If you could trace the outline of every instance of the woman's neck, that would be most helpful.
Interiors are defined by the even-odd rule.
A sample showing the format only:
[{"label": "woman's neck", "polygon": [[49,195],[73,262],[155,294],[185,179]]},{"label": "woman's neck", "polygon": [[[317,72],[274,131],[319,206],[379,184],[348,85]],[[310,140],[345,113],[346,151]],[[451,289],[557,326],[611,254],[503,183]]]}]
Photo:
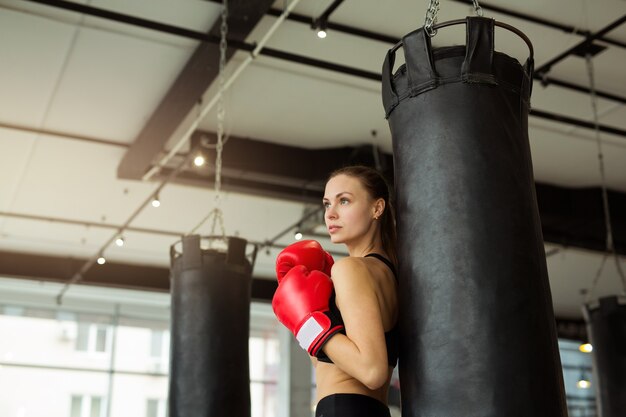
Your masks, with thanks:
[{"label": "woman's neck", "polygon": [[364,236],[357,241],[353,242],[345,242],[350,257],[362,257],[370,253],[378,253],[385,254],[380,237],[374,237],[378,234],[368,234],[369,235]]}]

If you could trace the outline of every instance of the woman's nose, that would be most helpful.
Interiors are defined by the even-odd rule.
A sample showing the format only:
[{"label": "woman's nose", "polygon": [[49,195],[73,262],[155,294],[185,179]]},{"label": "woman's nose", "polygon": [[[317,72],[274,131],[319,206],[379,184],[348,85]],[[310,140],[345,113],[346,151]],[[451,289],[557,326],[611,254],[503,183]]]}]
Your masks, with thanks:
[{"label": "woman's nose", "polygon": [[328,219],[332,219],[336,218],[336,212],[334,208],[334,206],[330,205],[326,210],[325,217]]}]

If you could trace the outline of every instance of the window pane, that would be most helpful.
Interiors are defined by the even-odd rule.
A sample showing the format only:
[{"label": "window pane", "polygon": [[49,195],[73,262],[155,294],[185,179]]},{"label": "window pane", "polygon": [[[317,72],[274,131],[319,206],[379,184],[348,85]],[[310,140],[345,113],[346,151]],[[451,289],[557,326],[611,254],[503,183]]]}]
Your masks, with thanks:
[{"label": "window pane", "polygon": [[92,397],[91,400],[91,410],[90,417],[100,417],[101,415],[102,403],[102,398],[100,397]]},{"label": "window pane", "polygon": [[76,342],[76,350],[81,351],[88,351],[90,325],[86,323],[78,323],[78,326]]},{"label": "window pane", "polygon": [[[579,347],[582,342],[569,340],[559,339],[559,347],[563,372],[564,385],[568,410],[571,417],[585,416],[586,417],[596,417],[596,412],[595,394],[593,385],[594,383],[592,375],[592,361],[591,354],[580,352]],[[591,385],[585,388],[577,383],[582,379],[589,381]]]},{"label": "window pane", "polygon": [[[169,342],[169,319],[163,317],[168,308],[166,304],[146,310],[140,305],[108,310],[97,305],[90,311],[86,303],[76,306],[70,303],[61,307],[22,307],[13,302],[0,305],[0,356],[2,363],[0,374],[0,417],[4,417],[3,409],[24,410],[24,416],[73,417],[167,417]],[[263,316],[252,316],[251,338],[255,347],[251,353],[256,380],[252,382],[256,398],[253,402],[254,416],[271,417],[276,414],[276,382],[280,358],[276,330],[277,324],[269,305],[263,305],[273,327],[267,326]],[[118,328],[112,328],[113,316],[117,310],[123,314],[115,320]],[[116,331],[115,350],[111,349],[112,331]],[[142,294],[134,293],[133,297],[143,302]],[[100,288],[92,290],[95,300],[100,292]],[[111,403],[108,403],[108,391],[112,386]],[[146,294],[148,301],[155,294]],[[116,352],[115,358],[110,357],[112,351]],[[109,370],[113,359],[113,372]]]},{"label": "window pane", "polygon": [[[138,372],[167,375],[168,370],[169,339],[167,330],[169,323],[161,320],[131,319],[123,316],[119,323],[115,340],[117,354],[115,358],[115,369],[121,371]],[[159,348],[161,355],[155,356]],[[142,411],[145,405],[142,399]],[[152,396],[144,398],[157,398]]]},{"label": "window pane", "polygon": [[[156,376],[148,374],[142,375],[120,374],[113,375],[113,391],[111,395],[112,401],[111,417],[138,417],[151,416],[158,417],[158,399],[167,398],[168,392],[168,379],[166,375],[162,376]],[[148,400],[154,400],[157,405],[155,410]],[[203,415],[200,411],[198,415]]]},{"label": "window pane", "polygon": [[151,346],[150,353],[152,357],[160,358],[162,354],[163,336],[163,331],[159,330],[153,330],[151,334]]},{"label": "window pane", "polygon": [[82,400],[82,396],[72,396],[71,399],[71,406],[70,417],[81,417]]},{"label": "window pane", "polygon": [[147,402],[146,413],[146,417],[158,417],[158,400],[152,399],[148,399]]},{"label": "window pane", "polygon": [[13,306],[3,306],[2,313],[3,315],[12,316],[22,316],[24,313],[24,309],[23,307]]},{"label": "window pane", "polygon": [[98,352],[106,352],[106,348],[107,328],[99,326],[98,326],[97,330],[97,334],[95,350]]}]

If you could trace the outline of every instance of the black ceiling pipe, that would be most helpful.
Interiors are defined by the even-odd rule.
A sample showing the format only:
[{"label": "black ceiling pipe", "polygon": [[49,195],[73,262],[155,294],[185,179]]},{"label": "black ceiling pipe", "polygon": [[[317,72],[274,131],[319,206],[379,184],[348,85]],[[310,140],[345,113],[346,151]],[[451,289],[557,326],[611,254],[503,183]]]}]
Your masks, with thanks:
[{"label": "black ceiling pipe", "polygon": [[[219,38],[200,32],[105,10],[89,6],[62,0],[24,0],[81,13],[157,31],[196,40],[219,44]],[[259,54],[325,69],[376,81],[380,80],[380,75],[372,72],[350,67],[269,48],[263,48]],[[383,42],[395,43],[399,40],[390,36],[335,23],[327,22],[327,28],[336,31]],[[544,85],[553,85],[589,94],[591,91],[585,87],[547,77],[536,70],[534,79],[541,80]],[[254,45],[239,41],[228,39],[229,47],[250,52],[254,49]],[[596,96],[621,103],[626,103],[626,98],[602,91],[596,91]],[[292,13],[286,19],[310,25],[311,18],[305,16]],[[267,14],[278,17],[283,11],[273,8]],[[599,38],[606,42],[605,38]]]},{"label": "black ceiling pipe", "polygon": [[[326,22],[326,28],[334,31],[368,39],[388,43],[395,44],[400,40],[392,36],[364,30],[354,27],[331,22]],[[565,81],[549,77],[545,74],[535,73],[533,78],[541,81],[543,86],[553,85],[579,92],[587,94],[591,94],[591,90],[587,87],[578,85]],[[626,97],[622,97],[614,94],[602,91],[595,91],[596,96],[623,104],[626,104]],[[293,21],[309,25],[310,17],[294,13],[290,13],[286,20]],[[272,7],[267,14],[276,17],[280,16],[283,11]],[[561,29],[567,32],[568,27],[563,28],[555,24],[557,29]],[[586,34],[589,32],[575,32],[579,34]],[[516,13],[512,13],[513,16],[519,17]],[[570,31],[576,31],[573,27]],[[602,40],[606,41],[603,37]]]},{"label": "black ceiling pipe", "polygon": [[[348,34],[376,41],[393,44],[399,41],[399,38],[362,29],[351,26],[331,22],[327,22],[327,28],[334,31]],[[311,17],[292,12],[287,16],[287,20],[309,25],[311,22]],[[271,8],[266,15],[277,17],[282,14],[282,10],[275,8]]]},{"label": "black ceiling pipe", "polygon": [[[75,11],[145,28],[203,41],[219,43],[219,38],[204,33],[121,14],[62,0],[24,0]],[[381,75],[377,73],[343,65],[269,48],[263,48],[259,54],[276,58],[350,75],[375,81],[381,81]],[[588,128],[594,128],[589,122],[565,116],[534,109],[531,113],[533,116],[569,124],[579,127]],[[238,49],[249,51],[254,50],[254,45],[244,42],[228,40],[229,46]],[[599,130],[621,136],[626,137],[626,131],[610,126],[600,125]],[[597,92],[597,96],[602,96],[602,92]],[[626,16],[620,19],[625,20]]]},{"label": "black ceiling pipe", "polygon": [[597,32],[588,36],[585,40],[575,45],[539,67],[535,69],[535,73],[541,76],[543,74],[549,72],[552,66],[566,58],[576,51],[589,45],[595,40],[601,38],[605,34],[615,29],[623,24],[626,20],[626,14]]},{"label": "black ceiling pipe", "polygon": [[[567,25],[541,18],[493,5],[485,3],[481,1],[480,4],[481,8],[488,9],[498,13],[517,18],[561,31],[572,34],[587,37],[591,35],[591,32],[587,30],[581,30],[574,26]],[[626,48],[626,43],[606,38],[600,35],[597,39],[609,44],[624,48]],[[473,6],[473,0],[451,0],[453,1]]]},{"label": "black ceiling pipe", "polygon": [[338,7],[345,0],[334,0],[332,4],[330,4],[326,10],[316,18],[313,19],[312,26],[314,29],[318,28],[322,26],[325,28],[327,23],[330,16]]},{"label": "black ceiling pipe", "polygon": [[[531,109],[530,115],[541,118],[558,122],[572,125],[578,127],[589,129],[595,129],[595,123],[573,118],[563,115],[547,112],[541,110],[535,109]],[[610,126],[604,125],[599,125],[599,130],[603,132],[625,137],[626,137],[626,130]]]}]

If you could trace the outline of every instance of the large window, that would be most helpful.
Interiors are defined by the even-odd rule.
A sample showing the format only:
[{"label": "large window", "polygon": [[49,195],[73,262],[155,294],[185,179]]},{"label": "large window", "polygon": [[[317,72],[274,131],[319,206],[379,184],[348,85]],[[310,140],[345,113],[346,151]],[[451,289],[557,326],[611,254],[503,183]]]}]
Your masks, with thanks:
[{"label": "large window", "polygon": [[[0,393],[0,416],[93,417],[167,417],[170,330],[169,313],[169,294],[90,287],[77,285],[68,292],[60,306],[55,301],[60,288],[59,284],[7,279],[0,279]],[[276,321],[269,305],[252,303],[249,336],[252,417],[275,417],[277,413],[277,381],[280,362]]]},{"label": "large window", "polygon": [[591,355],[580,351],[581,341],[566,340],[562,339],[558,341],[562,365],[567,405],[569,412],[569,417],[595,417],[597,414],[596,409],[594,385],[595,382],[592,375],[592,362]]},{"label": "large window", "polygon": [[251,400],[252,404],[262,404],[262,407],[253,407],[251,417],[275,417],[277,414],[277,409],[278,405],[277,400],[277,385],[280,362],[279,347],[279,341],[274,332],[260,331],[253,331],[249,341],[250,371],[251,384],[250,389]]},{"label": "large window", "polygon": [[[170,330],[169,315],[169,294],[74,286],[60,307],[55,300],[62,285],[0,278],[0,416],[93,417],[167,417]],[[250,335],[249,340],[252,417],[277,417],[280,402],[278,380],[281,369],[281,343],[286,343],[278,334],[278,324],[268,304],[253,303],[251,307]],[[579,341],[559,340],[569,417],[596,417],[595,396],[591,368],[591,355],[579,351]],[[393,416],[400,416],[397,371],[393,377],[390,403]],[[312,380],[312,402],[315,397],[315,386]],[[579,382],[589,380],[589,386]]]},{"label": "large window", "polygon": [[147,399],[146,412],[145,417],[167,417],[167,408],[165,399]]},{"label": "large window", "polygon": [[109,333],[110,327],[107,325],[88,323],[82,322],[84,323],[70,323],[69,325],[77,327],[76,336],[76,350],[86,352],[96,353],[98,352],[102,353],[106,352],[108,345]]},{"label": "large window", "polygon": [[80,395],[72,395],[71,400],[71,406],[70,417],[104,417],[105,414],[103,398],[98,396]]}]

